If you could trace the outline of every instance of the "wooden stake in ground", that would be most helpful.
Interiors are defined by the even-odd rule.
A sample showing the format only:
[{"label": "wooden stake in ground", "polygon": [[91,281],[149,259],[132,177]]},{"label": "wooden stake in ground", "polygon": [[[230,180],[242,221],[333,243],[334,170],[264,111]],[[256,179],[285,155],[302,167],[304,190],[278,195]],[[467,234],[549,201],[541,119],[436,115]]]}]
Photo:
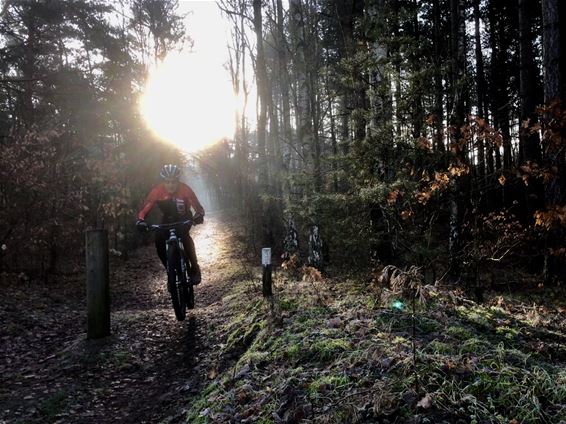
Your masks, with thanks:
[{"label": "wooden stake in ground", "polygon": [[272,289],[272,276],[271,253],[271,248],[262,248],[262,264],[263,270],[262,285],[263,297],[269,298],[273,296]]},{"label": "wooden stake in ground", "polygon": [[108,238],[106,230],[89,230],[86,234],[86,271],[87,293],[87,335],[88,339],[93,339],[105,337],[110,335],[110,306],[109,273]]}]

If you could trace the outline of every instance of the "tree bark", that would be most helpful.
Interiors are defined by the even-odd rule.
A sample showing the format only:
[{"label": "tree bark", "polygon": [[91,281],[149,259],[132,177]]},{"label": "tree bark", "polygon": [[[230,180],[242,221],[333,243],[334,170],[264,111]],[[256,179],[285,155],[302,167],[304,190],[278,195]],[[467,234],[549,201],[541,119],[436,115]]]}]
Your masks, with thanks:
[{"label": "tree bark", "polygon": [[[475,43],[476,73],[477,94],[478,108],[478,117],[487,120],[486,105],[485,107],[486,89],[483,55],[482,50],[480,28],[480,0],[475,0],[474,3]],[[479,176],[482,177],[485,175],[485,154],[484,143],[482,139],[478,138],[477,142],[478,160],[477,168]]]},{"label": "tree bark", "polygon": [[304,18],[305,11],[301,0],[291,0],[289,4],[290,23],[289,23],[291,42],[291,50],[293,53],[293,67],[295,90],[295,117],[297,132],[297,150],[303,162],[302,165],[308,167],[309,150],[312,145],[312,120],[310,103],[308,74],[307,70],[306,45],[311,41],[306,39]]},{"label": "tree bark", "polygon": [[535,109],[541,99],[537,96],[539,85],[537,81],[537,70],[533,58],[533,52],[534,48],[533,43],[532,23],[531,16],[533,12],[533,0],[518,0],[519,12],[519,29],[520,41],[519,45],[520,51],[520,144],[520,163],[529,161],[540,162],[541,158],[540,139],[538,131],[531,131],[532,126],[538,122],[538,116]]},{"label": "tree bark", "polygon": [[561,67],[560,61],[561,51],[560,28],[560,0],[542,0],[543,31],[543,64],[544,86],[544,100],[546,104],[556,100],[561,100]]},{"label": "tree bark", "polygon": [[442,81],[442,57],[441,52],[443,48],[443,39],[441,36],[440,9],[439,0],[433,0],[433,28],[434,50],[434,135],[434,148],[438,151],[442,152],[445,151],[443,123],[444,119],[443,102],[444,91]]},{"label": "tree bark", "polygon": [[253,20],[256,37],[256,77],[258,93],[259,106],[257,128],[257,141],[259,168],[258,176],[260,185],[264,191],[269,186],[266,155],[266,132],[268,99],[269,93],[263,42],[262,13],[261,0],[253,0],[253,9],[254,13]]},{"label": "tree bark", "polygon": [[503,20],[508,10],[501,4],[490,1],[488,9],[490,30],[489,35],[491,50],[491,78],[493,90],[491,94],[493,107],[492,111],[494,119],[494,125],[500,132],[502,137],[503,153],[503,163],[501,163],[499,148],[496,147],[496,168],[510,169],[512,160],[510,133],[510,102],[508,88],[509,75],[510,71],[507,62],[507,54],[510,42]]},{"label": "tree bark", "polygon": [[278,51],[278,64],[280,80],[281,94],[281,106],[282,120],[283,140],[287,149],[283,149],[282,167],[283,173],[283,189],[284,197],[288,200],[290,193],[290,189],[288,179],[288,172],[291,167],[292,158],[296,155],[291,124],[290,103],[289,92],[290,88],[288,66],[287,45],[284,33],[284,21],[282,0],[277,0],[277,29]]},{"label": "tree bark", "polygon": [[[465,105],[465,72],[466,66],[465,62],[466,52],[465,26],[465,7],[464,0],[450,0],[451,6],[451,63],[452,91],[454,98],[454,105],[450,120],[451,147],[453,154],[453,162],[459,163],[465,160],[463,148],[460,144],[462,135],[461,130],[464,123]],[[458,279],[460,274],[460,260],[459,256],[461,241],[461,223],[462,207],[460,197],[460,181],[455,177],[451,182],[449,201],[449,209],[450,213],[449,224],[449,273],[452,279]]]},{"label": "tree bark", "polygon": [[[411,79],[412,83],[413,108],[412,113],[412,135],[414,139],[418,139],[422,134],[423,118],[423,104],[421,92],[423,88],[423,82],[419,72],[421,67],[421,57],[420,50],[417,49],[412,55],[411,61],[412,61],[411,67],[413,74]],[[418,15],[419,9],[419,4],[417,0],[413,0],[413,17],[412,22],[414,38],[417,46],[421,46]]]}]

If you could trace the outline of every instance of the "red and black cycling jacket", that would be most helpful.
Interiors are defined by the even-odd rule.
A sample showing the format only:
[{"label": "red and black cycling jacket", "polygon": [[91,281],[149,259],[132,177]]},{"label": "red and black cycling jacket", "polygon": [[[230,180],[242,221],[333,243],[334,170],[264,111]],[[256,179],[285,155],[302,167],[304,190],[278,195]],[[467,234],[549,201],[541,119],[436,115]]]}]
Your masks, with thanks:
[{"label": "red and black cycling jacket", "polygon": [[204,210],[193,190],[187,184],[180,183],[175,193],[171,194],[167,192],[163,182],[152,189],[145,201],[144,205],[138,214],[138,219],[143,220],[152,208],[157,204],[163,214],[163,223],[167,223],[174,222],[191,217],[192,215],[190,208],[194,209],[196,213],[204,216]]}]

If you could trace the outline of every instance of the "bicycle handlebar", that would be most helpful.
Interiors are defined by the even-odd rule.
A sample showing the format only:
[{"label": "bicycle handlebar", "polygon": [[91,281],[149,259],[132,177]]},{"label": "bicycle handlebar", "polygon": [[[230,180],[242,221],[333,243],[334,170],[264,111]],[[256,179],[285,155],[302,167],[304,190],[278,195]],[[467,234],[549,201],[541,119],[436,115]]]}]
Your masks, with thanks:
[{"label": "bicycle handlebar", "polygon": [[191,224],[198,225],[191,219],[190,219],[183,221],[174,223],[164,224],[155,224],[148,226],[148,231],[165,230],[167,230],[178,226],[182,226],[193,225]]}]

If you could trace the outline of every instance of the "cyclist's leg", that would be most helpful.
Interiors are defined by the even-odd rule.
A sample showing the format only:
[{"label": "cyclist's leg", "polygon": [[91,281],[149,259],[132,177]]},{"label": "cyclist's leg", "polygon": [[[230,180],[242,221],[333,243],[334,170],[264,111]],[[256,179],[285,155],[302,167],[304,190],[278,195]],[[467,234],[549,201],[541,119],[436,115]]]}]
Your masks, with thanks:
[{"label": "cyclist's leg", "polygon": [[158,255],[165,268],[167,268],[167,254],[166,247],[167,233],[164,231],[157,231],[155,238],[155,244],[157,252]]},{"label": "cyclist's leg", "polygon": [[191,265],[191,279],[195,285],[200,283],[201,277],[200,266],[199,268],[194,242],[193,240],[187,232],[183,237],[183,241],[187,255]]}]

